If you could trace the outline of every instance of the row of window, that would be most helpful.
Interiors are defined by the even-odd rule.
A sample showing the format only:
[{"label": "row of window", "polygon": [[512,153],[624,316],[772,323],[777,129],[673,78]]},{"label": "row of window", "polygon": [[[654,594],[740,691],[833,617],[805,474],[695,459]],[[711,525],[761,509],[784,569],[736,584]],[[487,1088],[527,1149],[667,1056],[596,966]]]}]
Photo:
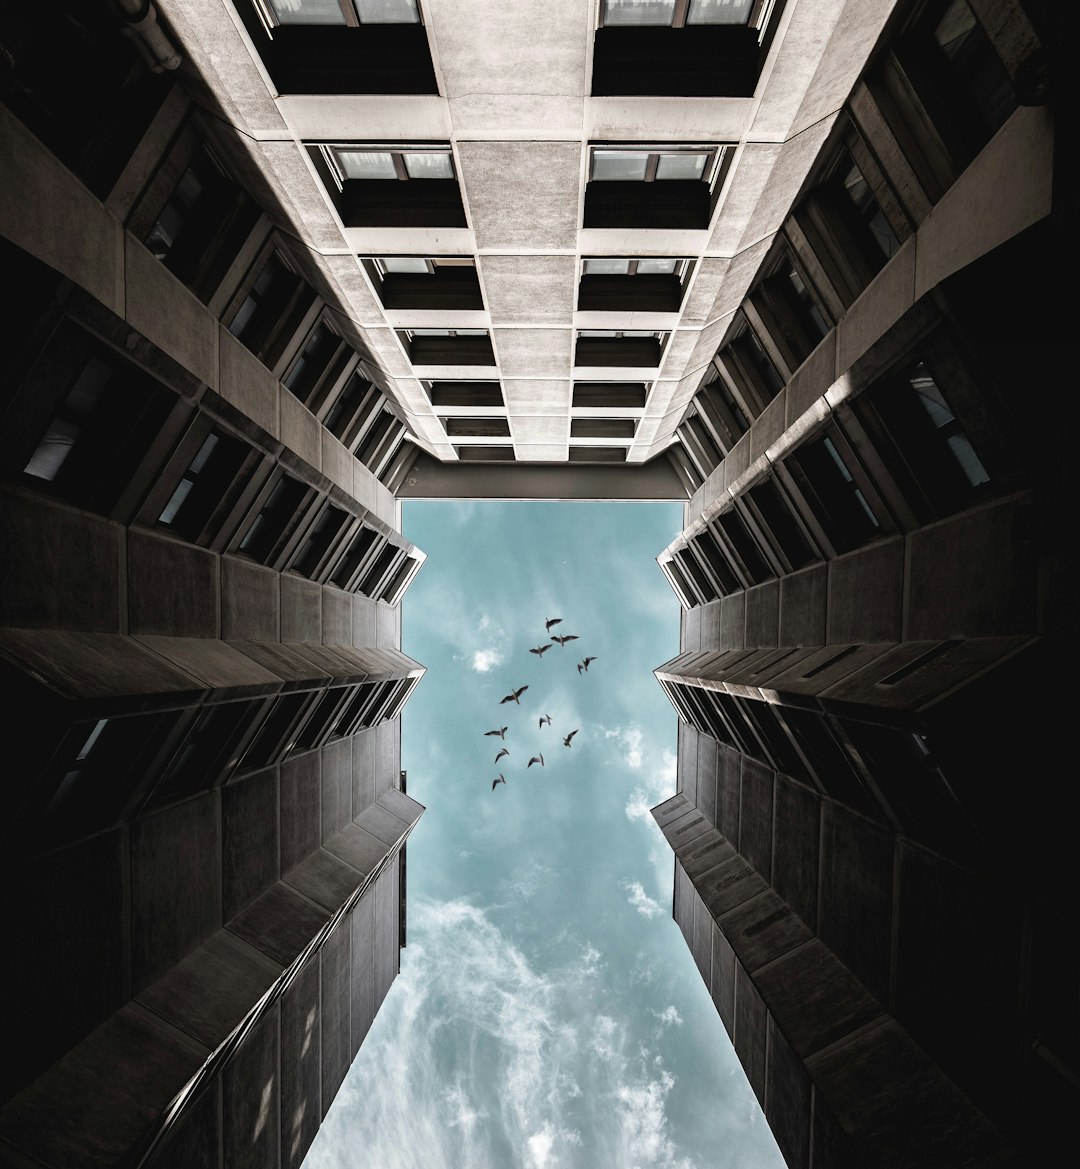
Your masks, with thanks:
[{"label": "row of window", "polygon": [[956,800],[925,735],[910,730],[826,714],[819,710],[755,700],[716,689],[667,680],[660,683],[682,721],[718,742],[892,828],[956,857],[980,847],[972,824]]},{"label": "row of window", "polygon": [[282,761],[291,755],[315,749],[397,717],[419,679],[412,677],[331,686],[327,689],[293,690],[273,697],[212,703],[186,709],[99,719],[73,724],[61,740],[20,821],[17,831],[29,846],[42,837],[51,843],[88,834],[146,811],[155,810]]},{"label": "row of window", "polygon": [[[406,546],[395,543],[384,525],[357,517],[344,494],[339,503],[286,471],[273,457],[226,429],[206,413],[196,412],[154,377],[67,317],[57,325],[11,405],[11,433],[3,451],[6,474],[99,514],[159,528],[216,551],[237,552],[279,570],[287,569],[317,581],[396,603],[422,562]],[[395,417],[378,410],[363,435],[358,454],[374,458],[394,441]],[[375,393],[365,382],[365,398]]]},{"label": "row of window", "polygon": [[926,7],[869,73],[868,86],[925,190],[922,206],[909,193],[903,198],[856,121],[850,121],[814,188],[801,200],[782,230],[774,252],[731,325],[707,375],[693,410],[678,432],[682,449],[673,448],[673,462],[691,493],[707,477],[913,231],[930,206],[1016,106],[1007,72],[966,0],[941,0]]},{"label": "row of window", "polygon": [[[919,357],[911,358],[835,411],[832,418],[723,512],[660,564],[683,604],[689,608],[795,570],[815,560],[843,554],[888,534],[911,529],[970,506],[990,492],[1015,483],[1017,471],[1002,451],[998,433],[976,389],[946,339],[940,334],[922,341]],[[688,430],[687,441],[708,449],[712,437],[703,424]],[[719,416],[725,407],[723,401],[706,398],[705,407]]]}]

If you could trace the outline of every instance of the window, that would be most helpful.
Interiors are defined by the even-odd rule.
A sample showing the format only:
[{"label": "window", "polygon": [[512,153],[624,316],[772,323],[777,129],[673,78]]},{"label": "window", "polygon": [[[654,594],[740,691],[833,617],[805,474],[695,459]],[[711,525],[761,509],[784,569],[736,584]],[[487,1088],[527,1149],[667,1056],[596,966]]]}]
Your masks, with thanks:
[{"label": "window", "polygon": [[368,527],[362,526],[352,539],[343,557],[335,567],[331,577],[332,583],[343,589],[350,589],[360,568],[368,561],[369,555],[380,542],[379,533]]},{"label": "window", "polygon": [[899,248],[899,242],[888,220],[882,211],[864,175],[850,155],[845,154],[836,175],[836,188],[849,202],[884,258],[889,259]]},{"label": "window", "polygon": [[873,490],[853,455],[845,449],[847,445],[835,425],[831,425],[826,436],[803,446],[782,465],[791,469],[808,505],[838,554],[857,548],[887,531],[883,519],[870,504],[866,495]]},{"label": "window", "polygon": [[664,275],[677,277],[680,281],[684,280],[690,263],[689,259],[680,259],[656,257],[647,258],[613,257],[585,258],[582,263],[583,275],[648,276]]},{"label": "window", "polygon": [[608,330],[587,329],[578,331],[574,359],[576,367],[659,367],[667,334],[659,331],[631,330]]},{"label": "window", "polygon": [[428,274],[433,275],[443,269],[460,268],[475,268],[475,260],[471,257],[454,256],[436,257],[402,256],[374,257],[374,262],[380,275],[384,276],[393,274],[420,275]]},{"label": "window", "polygon": [[208,434],[158,517],[158,523],[191,541],[197,541],[215,512],[231,494],[230,490],[250,453],[246,444],[215,430]]},{"label": "window", "polygon": [[229,331],[268,366],[273,366],[290,334],[290,324],[299,327],[299,318],[314,300],[314,294],[293,270],[279,250],[270,249],[263,262],[254,269],[254,274],[241,292],[241,298],[228,325]]},{"label": "window", "polygon": [[415,0],[256,0],[257,8],[269,31],[277,25],[335,25],[350,26],[376,24],[415,24],[420,22],[420,14]]},{"label": "window", "polygon": [[773,362],[764,349],[760,340],[743,313],[739,311],[736,315],[729,341],[717,356],[717,367],[732,380],[746,399],[753,404],[752,409],[755,416],[781,391],[784,383]]},{"label": "window", "polygon": [[381,393],[359,370],[355,370],[350,376],[340,393],[323,419],[323,426],[348,446],[355,435],[355,428],[362,423],[363,410],[366,404],[381,400]]},{"label": "window", "polygon": [[786,562],[785,567],[786,571],[794,571],[818,558],[816,553],[790,505],[773,479],[768,478],[747,492],[749,507],[757,513],[765,531]]},{"label": "window", "polygon": [[439,419],[449,437],[473,437],[478,438],[501,437],[510,437],[509,421],[504,417],[467,417],[443,417]]},{"label": "window", "polygon": [[600,24],[604,27],[649,25],[677,27],[707,24],[748,24],[755,11],[770,7],[753,0],[601,0]]},{"label": "window", "polygon": [[1016,105],[1009,76],[966,0],[951,0],[932,30],[932,38],[949,70],[969,98],[985,128],[991,132],[1001,126]]},{"label": "window", "polygon": [[266,564],[272,560],[287,534],[299,521],[299,513],[309,497],[311,490],[302,483],[283,473],[265,499],[258,513],[239,543],[239,550],[261,563]]},{"label": "window", "polygon": [[739,402],[714,365],[708,375],[708,379],[699,390],[694,401],[698,412],[707,423],[726,453],[731,449],[742,435],[749,429],[750,423]]},{"label": "window", "polygon": [[313,702],[313,694],[302,692],[283,695],[275,700],[271,712],[265,719],[242,759],[238,769],[241,772],[251,772],[274,764],[286,756],[293,745],[303,716]]},{"label": "window", "polygon": [[348,180],[369,181],[454,180],[455,173],[450,146],[420,146],[404,148],[391,148],[380,146],[351,146],[327,146],[322,148],[340,187]]},{"label": "window", "polygon": [[25,403],[28,433],[41,435],[27,457],[25,450],[12,470],[31,478],[37,485],[89,510],[106,515],[113,509],[175,403],[172,394],[147,374],[69,322],[61,323],[18,395]]},{"label": "window", "polygon": [[597,146],[590,149],[590,181],[648,182],[659,181],[703,181],[712,185],[726,150],[721,147],[649,147],[642,149]]},{"label": "window", "polygon": [[[766,279],[751,293],[749,309],[753,309],[767,331],[774,347],[788,367],[786,377],[794,372],[810,354],[831,327],[801,269],[789,252],[784,251]],[[741,351],[760,379],[763,389],[769,385],[766,363],[759,364],[748,336]]]},{"label": "window", "polygon": [[341,373],[352,354],[352,350],[325,320],[320,320],[310,334],[283,377],[281,382],[302,402],[309,404],[325,374],[330,374],[331,378]]},{"label": "window", "polygon": [[396,563],[399,557],[404,555],[404,550],[398,546],[391,543],[386,543],[362,578],[357,590],[367,596],[377,597],[381,586],[389,571]]},{"label": "window", "polygon": [[332,544],[345,527],[350,518],[347,512],[328,503],[321,513],[297,551],[290,566],[292,570],[310,579],[315,577],[323,563]]},{"label": "window", "polygon": [[411,362],[415,365],[429,365],[494,366],[496,361],[487,329],[420,328],[402,330],[401,334],[406,344]]}]

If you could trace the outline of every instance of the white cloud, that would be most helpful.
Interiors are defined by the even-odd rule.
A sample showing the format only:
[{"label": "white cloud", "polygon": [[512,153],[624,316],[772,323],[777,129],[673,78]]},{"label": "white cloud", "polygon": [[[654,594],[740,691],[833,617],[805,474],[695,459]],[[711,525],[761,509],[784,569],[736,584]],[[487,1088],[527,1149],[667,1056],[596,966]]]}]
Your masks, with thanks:
[{"label": "white cloud", "polygon": [[625,883],[624,887],[629,894],[627,901],[632,906],[643,916],[650,919],[659,915],[663,912],[661,906],[654,900],[648,896],[640,882]]},{"label": "white cloud", "polygon": [[478,672],[485,673],[504,662],[504,656],[502,651],[496,648],[485,648],[474,652],[472,657],[471,664],[472,669]]},{"label": "white cloud", "polygon": [[629,768],[636,771],[641,769],[644,757],[643,752],[644,736],[640,727],[633,725],[631,726],[605,730],[605,738],[615,738],[622,752],[622,761]]},{"label": "white cloud", "polygon": [[310,1169],[354,1169],[356,1149],[365,1150],[365,1163],[396,1169],[504,1169],[510,1163],[526,1169],[582,1169],[587,1165],[618,1166],[622,1169],[694,1169],[679,1159],[668,1131],[665,1106],[673,1079],[631,1032],[632,1023],[604,1012],[604,985],[582,977],[601,960],[597,948],[567,936],[566,962],[543,975],[481,909],[460,901],[419,903],[410,910],[410,942],[399,975],[308,1155]]},{"label": "white cloud", "polygon": [[683,1022],[683,1018],[673,1003],[660,1012],[652,1012],[658,1019],[662,1026],[681,1026]]}]

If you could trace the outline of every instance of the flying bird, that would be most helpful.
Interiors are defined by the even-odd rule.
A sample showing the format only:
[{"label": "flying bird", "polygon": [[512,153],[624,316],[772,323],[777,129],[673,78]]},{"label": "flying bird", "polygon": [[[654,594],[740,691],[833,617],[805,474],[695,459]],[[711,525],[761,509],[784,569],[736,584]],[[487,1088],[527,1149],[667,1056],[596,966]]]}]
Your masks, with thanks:
[{"label": "flying bird", "polygon": [[566,636],[553,635],[553,641],[558,643],[562,647],[569,641],[578,639],[578,635],[564,635]]},{"label": "flying bird", "polygon": [[563,742],[564,746],[570,747],[572,738],[578,733],[578,729],[574,729],[568,734],[564,737]]},{"label": "flying bird", "polygon": [[503,727],[485,732],[485,736],[495,736],[505,739],[505,734],[508,728],[504,725]]},{"label": "flying bird", "polygon": [[519,688],[501,699],[499,704],[503,704],[512,701],[520,705],[519,699],[521,694],[528,689],[528,684]]},{"label": "flying bird", "polygon": [[510,754],[509,750],[503,747],[496,756],[494,762],[497,763],[499,759]]},{"label": "flying bird", "polygon": [[577,666],[579,674],[585,671],[586,673],[590,662],[597,660],[597,656],[587,656]]},{"label": "flying bird", "polygon": [[540,657],[545,653],[547,649],[551,648],[551,642],[538,647],[529,649],[529,652],[535,654]]},{"label": "flying bird", "polygon": [[545,620],[545,627],[546,631],[549,631],[551,627],[555,624],[561,623],[563,619],[559,618],[553,618]]},{"label": "flying bird", "polygon": [[501,772],[498,777],[492,782],[492,791],[499,783],[506,784],[506,780]]},{"label": "flying bird", "polygon": [[542,753],[540,755],[530,758],[530,759],[527,765],[527,769],[533,765],[534,763],[538,763],[542,766],[544,766],[544,759]]},{"label": "flying bird", "polygon": [[552,720],[550,715],[546,714],[539,719],[539,726],[541,728],[545,725],[550,725]]}]

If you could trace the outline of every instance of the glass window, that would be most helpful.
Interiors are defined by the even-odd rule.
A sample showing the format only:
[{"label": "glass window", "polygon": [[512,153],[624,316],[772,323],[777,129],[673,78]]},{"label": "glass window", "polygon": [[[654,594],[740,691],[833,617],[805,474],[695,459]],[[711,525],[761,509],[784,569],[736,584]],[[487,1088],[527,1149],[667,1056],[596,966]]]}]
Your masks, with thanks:
[{"label": "glass window", "polygon": [[845,172],[842,168],[841,188],[854,207],[859,217],[866,226],[885,258],[890,258],[899,248],[899,242],[871,190],[861,171],[853,160],[848,159],[849,165]]},{"label": "glass window", "polygon": [[676,0],[606,0],[604,10],[604,24],[610,26],[645,25],[671,25],[676,6]]},{"label": "glass window", "polygon": [[638,259],[637,264],[637,274],[651,275],[668,274],[674,274],[679,261],[674,259]]},{"label": "glass window", "polygon": [[789,261],[783,272],[794,294],[795,302],[801,312],[804,322],[819,339],[825,336],[829,328],[814,298],[794,264]]},{"label": "glass window", "polygon": [[321,321],[313,331],[283,379],[283,384],[303,402],[307,401],[320,378],[342,342],[338,335]]},{"label": "glass window", "polygon": [[324,419],[324,426],[337,437],[341,439],[357,411],[373,386],[360,372],[353,372],[333,406]]},{"label": "glass window", "polygon": [[395,166],[393,153],[388,151],[359,151],[337,150],[336,156],[340,163],[346,179],[371,180],[392,180],[397,178],[397,171]]},{"label": "glass window", "polygon": [[293,560],[292,569],[309,578],[315,573],[332,542],[341,530],[349,518],[347,513],[329,504],[325,509],[301,546]]},{"label": "glass window", "polygon": [[205,439],[159,517],[158,522],[188,539],[197,539],[216,508],[223,500],[234,478],[241,468],[248,452],[244,443],[216,432],[211,432]]},{"label": "glass window", "polygon": [[668,154],[660,153],[655,176],[657,180],[689,180],[698,181],[702,179],[707,155],[698,153],[681,152]]},{"label": "glass window", "polygon": [[754,0],[691,0],[686,21],[687,25],[700,24],[748,24],[754,5]]},{"label": "glass window", "polygon": [[859,547],[880,534],[882,526],[832,439],[828,435],[801,448],[788,462],[798,473],[799,485],[838,553]]},{"label": "glass window", "polygon": [[422,257],[381,257],[377,260],[386,274],[426,274],[430,273],[429,261]]},{"label": "glass window", "polygon": [[952,0],[934,29],[932,35],[954,74],[963,85],[987,128],[994,131],[1003,123],[1015,107],[1015,99],[1008,73],[966,0]]},{"label": "glass window", "polygon": [[617,275],[629,275],[631,261],[628,259],[612,258],[585,259],[583,271],[588,275],[604,274]]},{"label": "glass window", "polygon": [[920,361],[908,376],[909,383],[933,424],[945,440],[949,449],[968,482],[973,487],[988,482],[990,477],[949,407],[936,383],[925,365]]},{"label": "glass window", "polygon": [[275,252],[268,259],[229,325],[229,331],[250,348],[257,349],[270,334],[299,281]]},{"label": "glass window", "polygon": [[606,151],[597,150],[593,152],[591,178],[595,181],[644,181],[649,159],[648,152]]},{"label": "glass window", "polygon": [[366,24],[396,24],[419,23],[419,16],[415,0],[354,0],[360,21]]},{"label": "glass window", "polygon": [[428,153],[408,152],[403,155],[406,170],[410,178],[417,179],[453,179],[454,175],[451,157],[448,152],[434,152]]},{"label": "glass window", "polygon": [[92,357],[84,366],[24,469],[26,474],[51,482],[56,479],[84,429],[86,422],[98,409],[114,375],[113,368]]},{"label": "glass window", "polygon": [[270,5],[280,24],[309,24],[345,25],[346,20],[338,0],[269,0]]},{"label": "glass window", "polygon": [[303,484],[284,474],[271,492],[239,545],[240,550],[263,564],[270,558],[279,539],[303,502],[308,490]]}]

